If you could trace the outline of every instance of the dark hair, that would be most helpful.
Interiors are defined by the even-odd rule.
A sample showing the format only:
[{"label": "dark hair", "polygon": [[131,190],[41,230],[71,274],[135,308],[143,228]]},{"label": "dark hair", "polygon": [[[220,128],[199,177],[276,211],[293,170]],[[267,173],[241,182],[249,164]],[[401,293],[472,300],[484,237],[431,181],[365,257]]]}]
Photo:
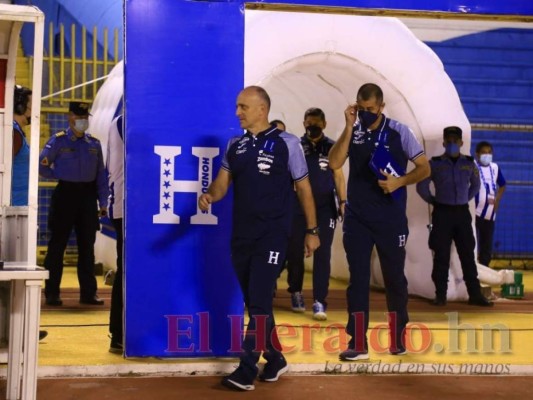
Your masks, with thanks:
[{"label": "dark hair", "polygon": [[255,91],[258,95],[267,105],[268,110],[270,110],[271,105],[271,101],[269,96],[265,89],[259,86],[250,86],[244,89],[251,89]]},{"label": "dark hair", "polygon": [[29,88],[18,85],[15,85],[14,96],[14,110],[13,110],[15,114],[22,115],[26,112],[27,108],[27,104],[29,100],[29,96],[33,93]]},{"label": "dark hair", "polygon": [[366,83],[360,87],[357,94],[357,98],[362,100],[367,101],[374,97],[375,97],[379,105],[383,102],[383,93],[381,88],[377,85],[373,83]]},{"label": "dark hair", "polygon": [[282,120],[276,119],[271,121],[270,120],[270,125],[274,125],[281,124],[285,127],[286,127],[286,125]]},{"label": "dark hair", "polygon": [[462,139],[462,129],[456,126],[448,126],[443,129],[443,137],[445,137],[451,135],[455,135],[460,139]]},{"label": "dark hair", "polygon": [[320,108],[312,107],[305,111],[304,118],[305,119],[309,116],[319,117],[322,121],[325,121],[325,116],[324,112]]},{"label": "dark hair", "polygon": [[492,152],[493,150],[493,148],[491,144],[487,141],[481,141],[476,145],[476,149],[475,151],[476,153],[480,153],[481,149],[484,147],[489,147]]}]

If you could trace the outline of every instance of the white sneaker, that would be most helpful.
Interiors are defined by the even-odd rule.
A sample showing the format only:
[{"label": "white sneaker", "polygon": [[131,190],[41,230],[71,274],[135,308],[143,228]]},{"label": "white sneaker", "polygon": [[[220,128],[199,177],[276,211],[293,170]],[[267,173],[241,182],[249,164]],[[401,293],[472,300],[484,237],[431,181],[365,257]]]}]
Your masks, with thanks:
[{"label": "white sneaker", "polygon": [[325,308],[323,304],[317,301],[315,301],[313,305],[313,319],[323,321],[327,319],[327,315],[325,311]]}]

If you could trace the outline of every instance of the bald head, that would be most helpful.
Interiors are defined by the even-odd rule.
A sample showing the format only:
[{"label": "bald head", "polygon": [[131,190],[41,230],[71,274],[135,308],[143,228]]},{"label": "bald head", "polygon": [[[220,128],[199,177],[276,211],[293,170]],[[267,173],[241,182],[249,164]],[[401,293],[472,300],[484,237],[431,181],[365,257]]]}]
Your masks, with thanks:
[{"label": "bald head", "polygon": [[267,129],[270,125],[268,121],[268,116],[271,104],[269,95],[262,87],[256,86],[249,86],[241,91],[237,99],[236,114],[239,119],[241,127],[253,134],[256,134]]}]

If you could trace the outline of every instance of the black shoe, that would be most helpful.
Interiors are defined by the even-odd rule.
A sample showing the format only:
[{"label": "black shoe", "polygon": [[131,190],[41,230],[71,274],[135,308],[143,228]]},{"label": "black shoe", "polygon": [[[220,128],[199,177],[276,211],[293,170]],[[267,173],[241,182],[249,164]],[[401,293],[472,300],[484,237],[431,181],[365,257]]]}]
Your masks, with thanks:
[{"label": "black shoe", "polygon": [[432,300],[430,304],[434,306],[446,306],[448,300],[440,298],[436,298]]},{"label": "black shoe", "polygon": [[244,391],[251,391],[255,389],[253,380],[248,377],[243,368],[240,365],[233,373],[223,378],[221,384],[233,390]]},{"label": "black shoe", "polygon": [[339,354],[339,360],[342,361],[353,361],[368,360],[369,358],[368,351],[366,350],[359,352],[354,349],[350,348],[347,349]]},{"label": "black shoe", "polygon": [[124,351],[123,345],[120,341],[112,339],[110,344],[109,351],[109,352],[114,354],[118,354],[122,355]]},{"label": "black shoe", "polygon": [[484,307],[491,307],[495,304],[493,302],[481,296],[482,297],[477,297],[471,298],[468,300],[468,304],[471,305],[479,306]]},{"label": "black shoe", "polygon": [[100,299],[96,294],[94,297],[90,298],[80,298],[79,304],[97,305],[102,305],[104,304],[104,300]]},{"label": "black shoe", "polygon": [[63,303],[59,296],[51,296],[46,298],[46,305],[53,306],[62,306]]},{"label": "black shoe", "polygon": [[273,360],[268,361],[265,365],[262,372],[259,376],[260,381],[272,382],[276,382],[282,374],[286,373],[289,369],[286,361],[284,357],[281,354],[280,357]]},{"label": "black shoe", "polygon": [[389,354],[392,355],[396,356],[405,355],[407,354],[407,350],[403,347],[392,348],[392,346],[389,350]]},{"label": "black shoe", "polygon": [[42,340],[48,336],[48,332],[43,330],[40,330],[39,333],[39,341]]}]

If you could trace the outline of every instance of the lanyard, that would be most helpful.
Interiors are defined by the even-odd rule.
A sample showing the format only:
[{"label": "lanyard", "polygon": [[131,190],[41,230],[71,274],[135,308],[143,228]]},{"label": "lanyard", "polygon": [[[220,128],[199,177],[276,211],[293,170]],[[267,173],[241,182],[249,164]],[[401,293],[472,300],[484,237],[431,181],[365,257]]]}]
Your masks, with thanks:
[{"label": "lanyard", "polygon": [[[489,163],[488,167],[490,172],[490,183],[493,190],[493,193],[496,194],[496,184],[494,178],[494,174],[491,166]],[[477,165],[483,182],[484,184],[488,184],[488,183],[485,178],[483,171],[483,167],[478,163],[476,162]]]},{"label": "lanyard", "polygon": [[377,147],[381,145],[381,146],[385,147],[387,140],[389,132],[387,131],[383,132],[384,128],[386,124],[386,119],[383,124],[379,133],[378,139],[375,145]]}]

